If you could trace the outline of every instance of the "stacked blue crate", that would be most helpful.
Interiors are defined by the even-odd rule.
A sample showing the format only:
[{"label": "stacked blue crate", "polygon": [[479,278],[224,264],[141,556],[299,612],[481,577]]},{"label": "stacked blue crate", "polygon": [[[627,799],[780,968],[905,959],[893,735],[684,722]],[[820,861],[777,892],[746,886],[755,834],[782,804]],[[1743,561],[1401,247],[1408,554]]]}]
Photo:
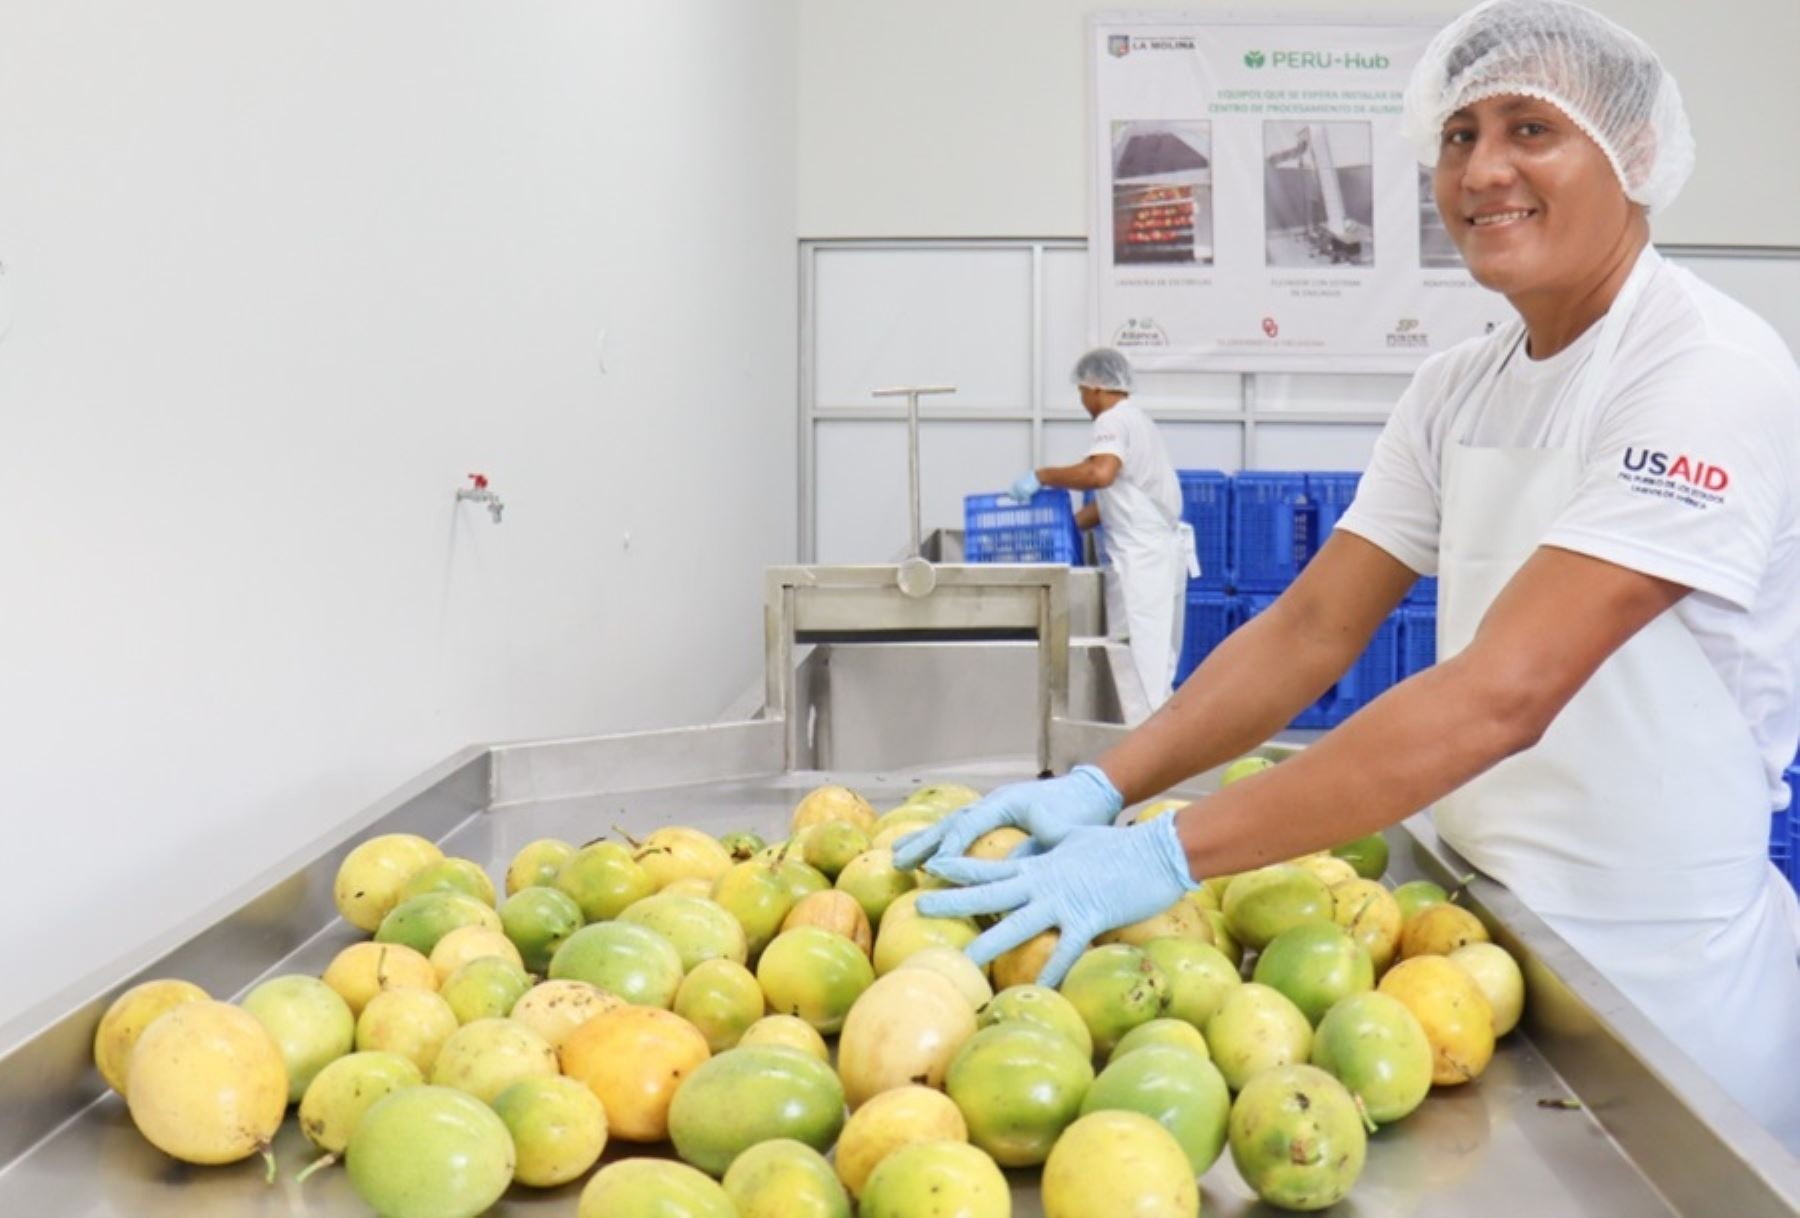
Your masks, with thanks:
[{"label": "stacked blue crate", "polygon": [[[1196,555],[1201,571],[1200,577],[1190,581],[1189,586],[1227,592],[1230,587],[1230,538],[1232,477],[1220,470],[1178,470],[1177,475],[1182,501],[1181,517],[1194,530]],[[1096,565],[1104,565],[1106,561],[1105,529],[1094,529]],[[1095,491],[1086,491],[1083,496],[1083,505],[1095,502]]]},{"label": "stacked blue crate", "polygon": [[[1377,629],[1364,651],[1334,686],[1315,703],[1298,714],[1289,726],[1298,729],[1327,729],[1342,723],[1394,685],[1402,675],[1399,668],[1402,630],[1397,616],[1390,616]],[[1239,597],[1239,625],[1272,606],[1277,594],[1246,594]]]},{"label": "stacked blue crate", "polygon": [[1230,540],[1232,584],[1239,592],[1276,593],[1291,583],[1306,559],[1310,522],[1304,473],[1247,472],[1236,475],[1232,485]]},{"label": "stacked blue crate", "polygon": [[[1361,474],[1345,471],[1282,472],[1250,471],[1229,476],[1217,471],[1177,471],[1182,486],[1184,519],[1194,528],[1202,576],[1190,584],[1186,611],[1184,643],[1177,667],[1177,683],[1184,681],[1224,636],[1272,603],[1320,548],[1354,497]],[[1294,728],[1328,728],[1341,722],[1399,680],[1431,664],[1435,658],[1435,580],[1420,579],[1405,603],[1379,628],[1368,649],[1330,692],[1294,720]],[[1103,539],[1096,535],[1096,550],[1103,555]]]},{"label": "stacked blue crate", "polygon": [[1004,493],[965,496],[965,560],[971,563],[1061,563],[1079,565],[1083,555],[1068,491],[1040,490],[1028,503],[1020,504]]},{"label": "stacked blue crate", "polygon": [[[1790,821],[1789,856],[1786,873],[1791,883],[1800,892],[1800,814],[1796,814]],[[1796,790],[1800,792],[1800,775],[1793,780]]]},{"label": "stacked blue crate", "polygon": [[[1790,808],[1774,813],[1772,818],[1769,851],[1770,860],[1777,870],[1791,879],[1795,876],[1792,850],[1794,836],[1791,824],[1791,815],[1795,810],[1791,802]],[[1795,772],[1790,770],[1788,774],[1788,785],[1791,792],[1795,786]]]},{"label": "stacked blue crate", "polygon": [[1403,679],[1432,666],[1436,661],[1436,609],[1434,605],[1404,604],[1395,612],[1399,625],[1399,657],[1397,679]]},{"label": "stacked blue crate", "polygon": [[1318,552],[1335,527],[1338,520],[1353,500],[1361,474],[1354,472],[1309,471],[1305,475],[1306,492],[1309,503],[1309,529],[1307,551],[1302,564]]},{"label": "stacked blue crate", "polygon": [[[1308,472],[1305,476],[1312,521],[1307,558],[1316,554],[1354,498],[1361,474],[1353,472]],[[1420,577],[1405,597],[1405,604],[1436,606],[1437,581],[1436,577]]]},{"label": "stacked blue crate", "polygon": [[1195,533],[1195,550],[1201,572],[1198,578],[1190,581],[1190,587],[1222,592],[1230,588],[1230,540],[1232,479],[1223,472],[1211,470],[1178,470],[1182,502],[1182,517]]},{"label": "stacked blue crate", "polygon": [[[1091,528],[1088,535],[1093,539],[1093,564],[1097,567],[1106,565],[1108,561],[1104,525]],[[1094,504],[1096,500],[1096,492],[1092,490],[1082,491],[1081,502],[1083,508]]]},{"label": "stacked blue crate", "polygon": [[[1335,689],[1323,695],[1317,702],[1301,711],[1288,726],[1297,729],[1323,729],[1331,726],[1331,709],[1335,696]],[[1239,607],[1238,624],[1245,623],[1273,605],[1279,596],[1278,592],[1257,593],[1249,591],[1238,596]]]},{"label": "stacked blue crate", "polygon": [[[1797,763],[1786,771],[1785,776],[1791,795],[1790,804],[1786,814],[1787,826],[1787,850],[1782,869],[1796,889],[1800,891],[1800,757]],[[1774,851],[1772,842],[1772,859]],[[1783,819],[1778,815],[1777,820]]]},{"label": "stacked blue crate", "polygon": [[1239,599],[1217,590],[1191,585],[1187,595],[1183,640],[1174,682],[1179,687],[1199,664],[1238,624]]},{"label": "stacked blue crate", "polygon": [[1321,707],[1327,726],[1340,724],[1392,687],[1399,678],[1399,625],[1395,616],[1390,615],[1377,629],[1362,654],[1322,702]]}]

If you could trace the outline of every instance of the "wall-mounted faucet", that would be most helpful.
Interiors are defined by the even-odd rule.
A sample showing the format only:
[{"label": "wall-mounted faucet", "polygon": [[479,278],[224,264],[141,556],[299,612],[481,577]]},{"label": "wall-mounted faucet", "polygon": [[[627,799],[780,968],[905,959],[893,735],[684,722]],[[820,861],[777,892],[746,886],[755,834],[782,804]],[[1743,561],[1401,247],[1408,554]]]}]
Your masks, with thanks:
[{"label": "wall-mounted faucet", "polygon": [[499,496],[489,487],[487,477],[480,473],[469,473],[472,486],[459,488],[456,493],[456,501],[469,501],[486,505],[495,523],[501,523],[504,505]]}]

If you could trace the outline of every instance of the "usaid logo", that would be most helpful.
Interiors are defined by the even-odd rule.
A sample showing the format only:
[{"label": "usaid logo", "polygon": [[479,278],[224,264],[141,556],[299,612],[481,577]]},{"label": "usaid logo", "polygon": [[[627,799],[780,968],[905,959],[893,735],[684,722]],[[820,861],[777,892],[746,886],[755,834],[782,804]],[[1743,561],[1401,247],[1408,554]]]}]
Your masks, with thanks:
[{"label": "usaid logo", "polygon": [[1665,452],[1639,449],[1628,446],[1623,453],[1622,468],[1627,472],[1644,474],[1683,482],[1707,491],[1720,492],[1726,489],[1730,480],[1728,472],[1719,466],[1711,465],[1685,454],[1671,456]]}]

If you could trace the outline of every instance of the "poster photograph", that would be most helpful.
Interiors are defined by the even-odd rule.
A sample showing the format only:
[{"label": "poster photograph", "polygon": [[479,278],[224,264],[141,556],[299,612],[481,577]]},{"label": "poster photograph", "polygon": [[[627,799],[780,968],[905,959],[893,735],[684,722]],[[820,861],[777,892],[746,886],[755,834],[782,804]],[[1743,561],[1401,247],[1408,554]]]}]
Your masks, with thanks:
[{"label": "poster photograph", "polygon": [[1209,265],[1212,261],[1211,125],[1205,122],[1118,122],[1113,124],[1112,199],[1114,265]]}]

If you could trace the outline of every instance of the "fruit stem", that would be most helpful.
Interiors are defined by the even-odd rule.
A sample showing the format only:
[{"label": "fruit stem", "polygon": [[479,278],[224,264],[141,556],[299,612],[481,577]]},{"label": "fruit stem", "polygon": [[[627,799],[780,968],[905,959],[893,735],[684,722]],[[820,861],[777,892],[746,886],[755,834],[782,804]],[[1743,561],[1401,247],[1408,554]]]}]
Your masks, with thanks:
[{"label": "fruit stem", "polygon": [[297,1186],[302,1184],[312,1175],[319,1170],[329,1166],[336,1162],[338,1156],[334,1153],[327,1153],[316,1160],[297,1174],[294,1181]]},{"label": "fruit stem", "polygon": [[615,823],[612,827],[613,831],[619,835],[634,851],[642,848],[642,842],[631,835]]},{"label": "fruit stem", "polygon": [[266,1185],[273,1186],[277,1179],[277,1163],[272,1151],[270,1143],[263,1143],[258,1150],[265,1161],[266,1166],[265,1181]]},{"label": "fruit stem", "polygon": [[1372,1118],[1368,1111],[1363,1098],[1360,1094],[1355,1094],[1353,1098],[1355,1106],[1368,1133],[1372,1135],[1378,1132],[1378,1125]]}]

